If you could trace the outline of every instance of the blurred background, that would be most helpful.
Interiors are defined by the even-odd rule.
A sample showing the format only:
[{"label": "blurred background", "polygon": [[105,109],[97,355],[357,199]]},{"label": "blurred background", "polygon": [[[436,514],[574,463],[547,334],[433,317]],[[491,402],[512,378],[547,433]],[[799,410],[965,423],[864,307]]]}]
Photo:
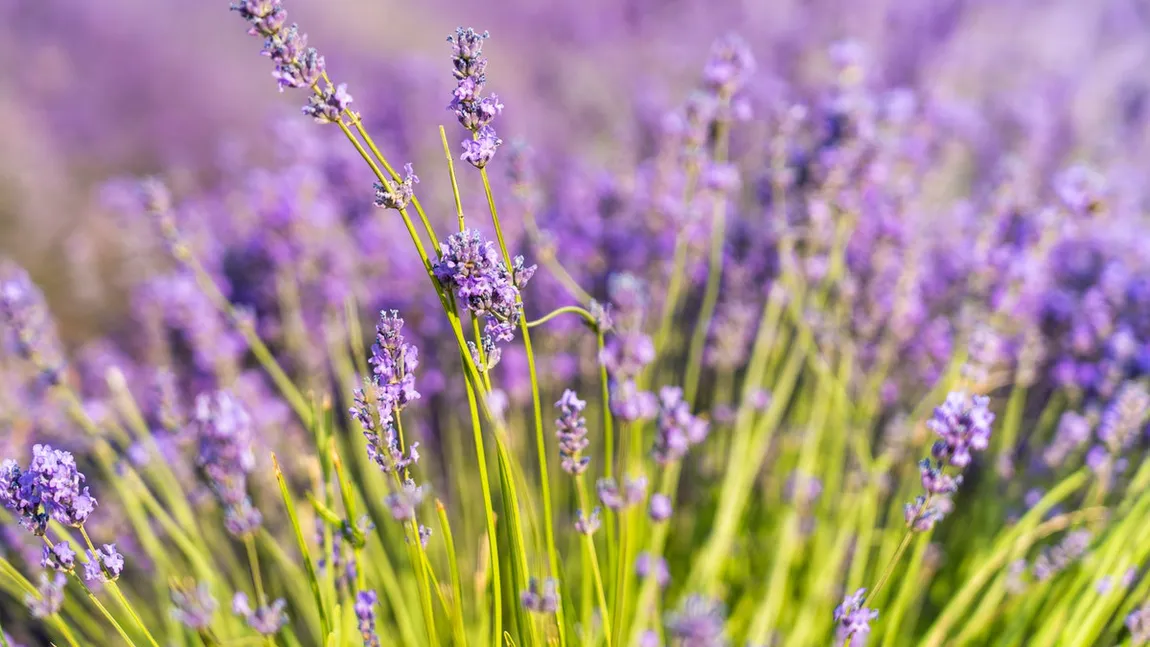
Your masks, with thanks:
[{"label": "blurred background", "polygon": [[[1104,164],[1112,182],[1129,184],[1128,196],[1140,201],[1148,130],[1144,116],[1150,79],[1150,4],[1142,0],[751,0],[587,0],[577,3],[530,0],[392,2],[387,0],[291,0],[287,7],[326,58],[333,78],[346,83],[383,144],[411,159],[442,160],[436,126],[453,121],[445,108],[453,83],[445,37],[461,24],[491,31],[489,85],[507,104],[499,132],[505,139],[527,141],[551,164],[610,170],[632,167],[643,155],[645,125],[679,102],[696,78],[713,39],[734,30],[754,48],[760,71],[752,93],[769,100],[814,86],[828,75],[827,47],[846,37],[864,45],[872,73],[888,87],[911,86],[925,97],[945,99],[953,112],[948,123],[980,144],[974,166],[993,164],[998,150],[1019,151],[1053,169],[1073,160]],[[278,93],[257,40],[249,37],[224,0],[190,3],[171,0],[0,0],[0,253],[24,265],[45,290],[71,346],[114,325],[124,305],[124,261],[137,253],[99,197],[105,181],[128,174],[163,173],[180,193],[204,188],[268,153],[272,119],[298,111],[299,96]],[[417,168],[437,183],[444,174],[429,163]]]}]

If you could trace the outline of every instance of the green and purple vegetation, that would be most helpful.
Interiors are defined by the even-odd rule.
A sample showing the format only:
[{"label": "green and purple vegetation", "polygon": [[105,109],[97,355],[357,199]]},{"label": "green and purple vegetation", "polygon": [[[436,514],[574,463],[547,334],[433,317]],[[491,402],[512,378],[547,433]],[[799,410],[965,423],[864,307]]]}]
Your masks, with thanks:
[{"label": "green and purple vegetation", "polygon": [[[98,195],[133,254],[121,315],[85,344],[66,343],[43,290],[12,260],[0,264],[0,645],[171,647],[533,646],[682,647],[1150,645],[1150,308],[1150,195],[1144,185],[1147,80],[1134,77],[1105,126],[1070,126],[1065,78],[1036,94],[959,98],[938,90],[924,61],[947,60],[944,44],[980,11],[975,0],[891,13],[911,25],[876,58],[859,40],[824,41],[818,21],[778,30],[770,43],[720,36],[679,102],[636,102],[633,131],[601,169],[573,141],[611,140],[592,123],[565,123],[564,77],[548,79],[523,117],[512,92],[500,99],[499,37],[460,27],[443,46],[441,95],[428,95],[435,67],[380,71],[376,89],[347,84],[278,0],[235,0],[232,17],[262,46],[274,83],[300,110],[260,132],[271,158],[221,161],[215,177],[190,183],[168,170],[103,182]],[[593,3],[601,23],[564,6],[538,13],[507,3],[515,33],[564,29],[570,61],[643,31],[658,2]],[[1114,0],[1097,31],[1121,36],[1132,21],[1150,31],[1142,5]],[[816,84],[791,76],[799,48],[827,72]],[[97,43],[86,8],[70,18]],[[34,11],[0,3],[15,25]],[[730,6],[708,19],[739,26]],[[811,12],[830,24],[832,8]]]}]

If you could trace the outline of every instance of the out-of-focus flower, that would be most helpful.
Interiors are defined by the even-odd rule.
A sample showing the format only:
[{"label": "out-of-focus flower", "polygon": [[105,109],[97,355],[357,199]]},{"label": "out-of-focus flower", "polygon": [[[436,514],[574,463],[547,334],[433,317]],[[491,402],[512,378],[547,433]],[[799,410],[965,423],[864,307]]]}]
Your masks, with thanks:
[{"label": "out-of-focus flower", "polygon": [[522,592],[521,601],[525,609],[534,613],[545,614],[555,613],[559,605],[559,592],[555,580],[547,578],[541,582],[536,578],[532,577],[529,581],[527,590]]}]

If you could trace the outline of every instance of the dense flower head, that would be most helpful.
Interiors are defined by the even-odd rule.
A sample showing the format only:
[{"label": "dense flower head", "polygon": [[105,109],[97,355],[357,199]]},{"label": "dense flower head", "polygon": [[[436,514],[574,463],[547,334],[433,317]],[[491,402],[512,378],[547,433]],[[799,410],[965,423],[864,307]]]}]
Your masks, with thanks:
[{"label": "dense flower head", "polygon": [[85,570],[84,579],[90,582],[108,582],[117,580],[123,571],[125,564],[124,556],[117,551],[115,544],[105,544],[95,551],[87,550],[88,561],[84,564]]},{"label": "dense flower head", "polygon": [[961,469],[967,466],[972,459],[971,451],[984,451],[989,445],[992,424],[995,416],[989,409],[989,398],[985,396],[975,396],[968,398],[967,394],[962,392],[953,392],[948,395],[944,404],[936,408],[933,417],[926,425],[941,438],[933,445],[932,452],[936,459],[945,460],[951,465]]},{"label": "dense flower head", "polygon": [[1103,413],[1097,429],[1098,439],[1105,444],[1112,453],[1121,453],[1137,440],[1145,425],[1147,417],[1150,412],[1150,396],[1145,387],[1138,383],[1131,382],[1123,385]]},{"label": "dense flower head", "polygon": [[609,509],[619,511],[641,503],[647,494],[648,482],[646,476],[640,475],[635,477],[627,477],[621,490],[615,478],[604,478],[599,480],[596,485],[598,495],[601,503]]},{"label": "dense flower head", "polygon": [[196,398],[193,415],[193,422],[197,444],[196,464],[202,471],[213,491],[224,505],[237,505],[247,497],[247,476],[255,468],[255,457],[252,449],[253,437],[252,423],[248,413],[239,400],[226,390],[201,394]]},{"label": "dense flower head", "polygon": [[76,553],[71,547],[69,541],[60,541],[50,547],[44,545],[41,565],[43,568],[66,572],[73,570],[75,563]]},{"label": "dense flower head", "polygon": [[402,179],[394,178],[385,184],[378,182],[374,184],[376,195],[374,205],[383,208],[401,210],[406,209],[414,197],[414,185],[420,182],[419,178],[414,172],[413,165],[409,163],[404,166],[405,175]]},{"label": "dense flower head", "polygon": [[88,487],[84,486],[85,476],[79,471],[73,456],[70,452],[54,449],[48,445],[38,444],[33,447],[33,457],[27,470],[22,470],[14,460],[8,459],[0,463],[0,503],[16,515],[23,526],[35,535],[44,535],[49,520],[53,519],[66,526],[78,527],[84,524],[95,509],[97,501],[90,495]]},{"label": "dense flower head", "polygon": [[1142,645],[1150,643],[1150,604],[1143,604],[1129,613],[1125,620],[1125,626],[1129,632],[1134,645]]},{"label": "dense flower head", "polygon": [[650,499],[648,512],[651,519],[656,522],[663,522],[670,518],[673,512],[673,505],[671,499],[666,495],[662,493],[657,493],[652,495]]},{"label": "dense flower head", "polygon": [[406,341],[402,333],[404,322],[397,311],[393,310],[389,312],[380,311],[380,319],[376,327],[376,340],[372,348],[372,355],[369,361],[374,377],[378,382],[378,390],[376,394],[381,412],[400,412],[413,400],[419,399],[420,395],[415,386],[414,370],[419,366],[419,355],[417,346]]},{"label": "dense flower head", "polygon": [[6,351],[10,343],[15,354],[33,363],[46,381],[53,384],[61,379],[65,366],[64,357],[54,321],[50,314],[43,294],[23,269],[10,262],[0,262],[0,351]]},{"label": "dense flower head", "polygon": [[919,495],[913,502],[904,504],[904,516],[907,526],[916,532],[927,532],[943,519],[953,510],[954,504],[949,495],[933,495],[928,497]]},{"label": "dense flower head", "polygon": [[207,629],[211,624],[213,616],[218,607],[218,603],[211,593],[210,588],[206,582],[201,582],[195,586],[173,586],[171,592],[172,607],[171,612],[172,617],[182,624],[194,630],[201,631]]},{"label": "dense flower head", "polygon": [[300,32],[297,24],[287,25],[287,12],[282,8],[280,0],[241,0],[230,5],[232,9],[251,25],[248,34],[265,38],[262,54],[269,57],[275,66],[273,73],[281,92],[287,88],[304,88],[313,86],[319,82],[325,69],[324,58],[313,48],[307,47],[307,35]]},{"label": "dense flower head", "polygon": [[[504,141],[498,136],[494,128],[489,125],[482,125],[475,133],[474,138],[465,140],[461,143],[463,150],[460,159],[479,169],[485,168]],[[498,108],[502,109],[502,104],[498,104]]]},{"label": "dense flower head", "polygon": [[860,589],[852,595],[846,596],[841,604],[834,610],[834,619],[838,625],[836,638],[840,645],[848,639],[852,638],[852,644],[863,645],[870,632],[870,625],[878,616],[878,611],[865,607],[865,589]]},{"label": "dense flower head", "polygon": [[577,511],[577,518],[574,525],[577,532],[584,535],[592,535],[599,529],[601,521],[600,518],[600,509],[596,506],[589,515],[585,514],[581,509]]},{"label": "dense flower head", "polygon": [[1069,457],[1071,453],[1078,449],[1090,439],[1092,431],[1092,424],[1086,417],[1077,412],[1067,410],[1060,418],[1053,441],[1044,449],[1043,458],[1047,465],[1051,467],[1058,467]]},{"label": "dense flower head", "polygon": [[511,341],[521,316],[519,304],[520,292],[531,273],[525,268],[514,276],[504,262],[497,246],[474,228],[451,235],[447,243],[441,245],[439,257],[433,268],[436,278],[453,292],[463,307],[486,320],[485,335],[499,341]]},{"label": "dense flower head", "polygon": [[348,109],[353,100],[352,96],[348,93],[346,84],[341,83],[336,86],[328,85],[317,94],[310,95],[307,104],[300,110],[306,115],[311,117],[318,123],[334,123],[340,121],[342,112]]},{"label": "dense flower head", "polygon": [[376,615],[375,606],[378,600],[378,596],[374,590],[366,590],[357,592],[354,607],[360,634],[365,647],[377,647],[381,644],[376,629]]},{"label": "dense flower head", "polygon": [[685,647],[725,647],[728,643],[725,637],[725,608],[720,602],[698,595],[690,595],[677,610],[667,615],[666,627],[675,644]]},{"label": "dense flower head", "polygon": [[704,85],[717,94],[731,95],[755,72],[755,61],[748,45],[739,36],[732,34],[724,37],[714,43],[703,73]]},{"label": "dense flower head", "polygon": [[636,558],[635,565],[636,573],[640,579],[645,579],[649,577],[654,577],[657,585],[660,587],[666,587],[670,582],[670,573],[668,565],[665,558],[661,557],[653,557],[649,552],[642,552]]},{"label": "dense flower head", "polygon": [[282,627],[286,625],[289,619],[285,610],[286,602],[283,598],[274,600],[270,605],[264,605],[253,609],[247,595],[242,592],[237,592],[232,601],[232,612],[244,618],[252,629],[261,635],[270,636],[277,634]]},{"label": "dense flower head", "polygon": [[662,465],[684,458],[689,448],[702,442],[707,436],[709,429],[708,422],[691,414],[690,405],[682,398],[682,389],[675,387],[664,387],[659,394],[659,412],[657,420],[657,432],[654,450],[654,459]]},{"label": "dense flower head", "polygon": [[590,461],[590,457],[582,456],[581,452],[588,446],[586,421],[582,414],[587,402],[578,399],[577,395],[574,390],[567,389],[556,403],[556,407],[560,410],[560,416],[556,421],[556,435],[558,439],[562,469],[570,474],[577,476],[585,471]]},{"label": "dense flower head", "polygon": [[553,578],[547,578],[541,581],[532,576],[529,581],[527,590],[521,592],[521,602],[526,610],[534,613],[545,614],[555,613],[559,606],[559,595],[557,583]]},{"label": "dense flower head", "polygon": [[402,522],[411,520],[415,518],[417,508],[424,498],[424,486],[417,486],[412,480],[408,479],[403,484],[401,489],[387,496],[386,502],[394,519]]},{"label": "dense flower head", "polygon": [[1056,544],[1043,550],[1035,559],[1032,568],[1035,579],[1039,581],[1045,581],[1049,579],[1083,557],[1087,552],[1093,539],[1092,535],[1089,531],[1080,529],[1069,532]]},{"label": "dense flower head", "polygon": [[200,394],[196,399],[192,422],[197,448],[196,464],[213,492],[225,510],[225,520],[229,531],[238,536],[249,534],[258,528],[262,522],[262,516],[252,503],[247,492],[247,479],[255,464],[255,457],[252,449],[253,435],[251,419],[242,404],[226,390]]},{"label": "dense flower head", "polygon": [[43,618],[51,616],[59,612],[64,602],[64,592],[66,581],[66,576],[59,572],[50,574],[42,572],[40,576],[40,583],[35,595],[30,593],[25,595],[25,602],[34,617]]}]

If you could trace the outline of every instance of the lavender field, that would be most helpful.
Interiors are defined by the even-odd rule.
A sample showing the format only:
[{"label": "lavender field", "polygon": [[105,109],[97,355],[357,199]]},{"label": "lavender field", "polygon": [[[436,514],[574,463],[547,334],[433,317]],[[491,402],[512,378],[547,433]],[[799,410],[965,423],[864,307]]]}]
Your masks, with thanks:
[{"label": "lavender field", "polygon": [[1150,177],[1150,6],[1141,0],[587,0],[583,3],[320,0],[0,2],[0,647],[377,647],[381,646],[600,647],[1150,646]]}]

